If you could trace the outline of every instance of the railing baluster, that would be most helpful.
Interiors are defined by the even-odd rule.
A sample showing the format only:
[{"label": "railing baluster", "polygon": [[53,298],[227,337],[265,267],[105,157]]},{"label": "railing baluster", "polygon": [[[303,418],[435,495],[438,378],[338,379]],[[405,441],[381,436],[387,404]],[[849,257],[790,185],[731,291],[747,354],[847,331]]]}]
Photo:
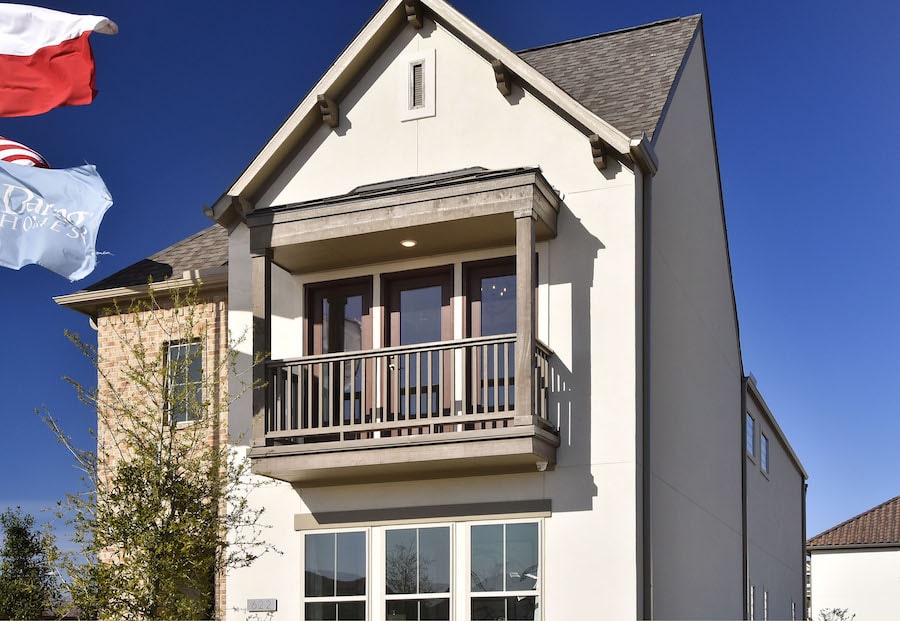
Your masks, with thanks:
[{"label": "railing baluster", "polygon": [[[292,441],[348,442],[422,433],[464,433],[469,430],[508,427],[515,404],[512,394],[516,381],[513,363],[515,334],[363,351],[326,354],[268,364],[266,373],[269,383],[266,393],[265,431],[276,444]],[[556,381],[550,363],[551,352],[541,343],[535,348],[531,376],[518,379],[529,383],[534,396],[534,415],[549,422],[551,383]],[[451,423],[425,419],[442,419],[446,413],[460,416]]]}]

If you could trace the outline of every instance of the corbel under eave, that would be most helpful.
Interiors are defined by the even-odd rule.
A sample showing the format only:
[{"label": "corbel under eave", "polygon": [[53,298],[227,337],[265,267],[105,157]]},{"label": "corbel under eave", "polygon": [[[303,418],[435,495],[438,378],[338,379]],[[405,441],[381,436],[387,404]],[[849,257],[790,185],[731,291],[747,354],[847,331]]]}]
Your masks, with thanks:
[{"label": "corbel under eave", "polygon": [[594,164],[598,170],[605,170],[607,166],[606,156],[607,152],[607,146],[603,140],[596,134],[590,134],[589,139],[591,148],[591,152]]},{"label": "corbel under eave", "polygon": [[317,103],[320,114],[324,123],[333,129],[339,126],[339,106],[330,98],[324,94],[319,94],[317,97]]},{"label": "corbel under eave", "polygon": [[492,59],[491,64],[493,69],[498,90],[505,96],[510,95],[512,88],[512,78],[509,69],[498,59]]},{"label": "corbel under eave", "polygon": [[408,23],[412,25],[416,29],[421,29],[424,24],[422,6],[420,0],[404,0],[404,5]]}]

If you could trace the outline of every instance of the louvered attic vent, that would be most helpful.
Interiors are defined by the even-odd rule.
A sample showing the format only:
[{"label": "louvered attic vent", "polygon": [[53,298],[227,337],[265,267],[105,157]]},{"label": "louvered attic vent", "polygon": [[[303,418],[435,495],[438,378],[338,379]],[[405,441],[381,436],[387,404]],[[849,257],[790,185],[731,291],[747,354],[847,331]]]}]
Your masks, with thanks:
[{"label": "louvered attic vent", "polygon": [[409,105],[410,109],[415,109],[424,107],[425,98],[424,91],[424,62],[415,62],[410,65],[410,92]]}]

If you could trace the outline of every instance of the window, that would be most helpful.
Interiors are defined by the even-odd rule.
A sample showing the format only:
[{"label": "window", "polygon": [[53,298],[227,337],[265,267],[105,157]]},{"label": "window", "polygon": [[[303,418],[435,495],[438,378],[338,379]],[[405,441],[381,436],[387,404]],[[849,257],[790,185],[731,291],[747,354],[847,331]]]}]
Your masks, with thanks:
[{"label": "window", "polygon": [[166,360],[168,413],[172,424],[197,420],[202,401],[202,349],[199,341],[187,341],[185,342],[172,342],[167,345],[167,356]]},{"label": "window", "polygon": [[756,453],[755,448],[755,420],[748,412],[746,415],[746,450],[748,454],[755,457]]},{"label": "window", "polygon": [[753,620],[755,617],[754,603],[755,595],[755,587],[751,584],[749,594],[749,604],[748,602],[749,610],[748,619]]},{"label": "window", "polygon": [[769,450],[768,452],[769,443],[768,439],[765,434],[760,434],[760,466],[763,472],[769,473]]},{"label": "window", "polygon": [[375,526],[346,530],[304,532],[301,557],[304,565],[302,610],[305,621],[408,620],[447,621],[451,619],[533,621],[540,618],[540,521],[483,522],[465,522]]},{"label": "window", "polygon": [[447,525],[439,527],[390,529],[385,532],[385,605],[388,619],[424,620],[450,620],[450,529]]},{"label": "window", "polygon": [[763,620],[768,621],[768,594],[767,590],[764,590],[763,607]]},{"label": "window", "polygon": [[304,618],[308,621],[349,621],[366,619],[367,565],[366,551],[367,547],[365,531],[348,532],[306,534],[304,540],[305,583]]},{"label": "window", "polygon": [[471,527],[471,617],[473,621],[488,620],[535,620],[539,590],[539,547],[537,523],[500,524],[476,525]]}]

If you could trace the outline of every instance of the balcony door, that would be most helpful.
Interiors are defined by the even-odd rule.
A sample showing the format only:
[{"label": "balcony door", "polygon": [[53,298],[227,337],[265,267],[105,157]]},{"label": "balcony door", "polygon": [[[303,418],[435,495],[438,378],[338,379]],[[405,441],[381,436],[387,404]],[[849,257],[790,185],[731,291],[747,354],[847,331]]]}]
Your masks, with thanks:
[{"label": "balcony door", "polygon": [[419,348],[414,346],[453,339],[452,320],[450,303],[452,287],[452,268],[446,268],[408,273],[385,278],[385,301],[389,316],[386,327],[386,342],[391,346],[405,347],[403,351],[392,356],[388,381],[388,420],[402,421],[440,416],[448,413],[452,402],[451,370],[452,358],[450,350],[437,347]]},{"label": "balcony door", "polygon": [[[338,354],[372,348],[371,306],[372,284],[370,277],[311,286],[308,291],[309,316],[307,346],[307,355]],[[325,427],[351,423],[359,424],[372,416],[366,404],[371,404],[371,382],[365,379],[371,375],[370,363],[359,358],[337,357],[317,366],[312,377],[314,385],[308,394],[313,404],[310,414],[314,419],[312,425]]]},{"label": "balcony door", "polygon": [[[468,337],[497,337],[516,334],[516,278],[514,257],[469,264],[465,266],[466,298],[467,302],[466,329]],[[498,339],[471,348],[467,363],[469,397],[467,401],[475,412],[484,413],[514,411],[515,393],[515,350],[514,339]]]}]

